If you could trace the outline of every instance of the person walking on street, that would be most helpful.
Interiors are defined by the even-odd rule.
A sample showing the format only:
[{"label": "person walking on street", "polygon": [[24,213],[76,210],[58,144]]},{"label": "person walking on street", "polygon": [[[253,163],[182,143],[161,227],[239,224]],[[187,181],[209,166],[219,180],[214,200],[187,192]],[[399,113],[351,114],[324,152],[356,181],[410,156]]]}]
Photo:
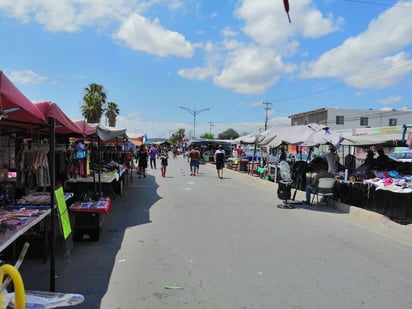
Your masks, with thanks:
[{"label": "person walking on street", "polygon": [[187,161],[190,162],[190,176],[196,176],[197,172],[198,174],[200,158],[200,153],[198,149],[196,148],[192,148],[189,153],[188,156]]},{"label": "person walking on street", "polygon": [[225,152],[222,145],[219,145],[214,155],[214,159],[216,166],[217,174],[218,178],[223,179],[223,172],[225,157]]},{"label": "person walking on street", "polygon": [[149,155],[150,165],[151,169],[156,169],[156,158],[158,153],[157,148],[155,145],[151,145],[149,149]]},{"label": "person walking on street", "polygon": [[148,163],[148,152],[145,145],[141,145],[139,150],[138,153],[138,161],[139,173],[139,177],[137,178],[141,178],[141,176],[146,177],[146,174],[145,174]]},{"label": "person walking on street", "polygon": [[164,147],[161,152],[160,154],[161,168],[162,177],[166,177],[166,171],[168,163],[168,152],[166,147]]}]

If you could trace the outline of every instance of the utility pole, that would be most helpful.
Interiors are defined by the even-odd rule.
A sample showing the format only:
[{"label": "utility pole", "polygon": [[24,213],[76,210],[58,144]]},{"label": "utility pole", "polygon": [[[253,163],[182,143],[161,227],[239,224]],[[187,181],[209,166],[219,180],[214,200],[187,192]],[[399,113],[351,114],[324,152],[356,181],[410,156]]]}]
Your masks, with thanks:
[{"label": "utility pole", "polygon": [[211,135],[211,131],[213,126],[213,122],[209,122],[210,132],[209,132]]},{"label": "utility pole", "polygon": [[264,107],[265,111],[265,132],[267,129],[268,115],[268,111],[272,108],[268,108],[270,107],[268,106],[273,104],[268,102],[263,102],[264,105],[266,105],[265,109]]}]

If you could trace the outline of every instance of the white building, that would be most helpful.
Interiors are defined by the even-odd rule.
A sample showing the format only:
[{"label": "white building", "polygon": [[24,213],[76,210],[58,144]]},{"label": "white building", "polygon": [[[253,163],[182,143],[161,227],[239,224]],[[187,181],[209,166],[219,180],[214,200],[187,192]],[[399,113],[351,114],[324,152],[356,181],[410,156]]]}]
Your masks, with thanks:
[{"label": "white building", "polygon": [[369,109],[371,110],[351,109],[329,108],[322,108],[314,110],[300,113],[288,116],[291,120],[291,125],[303,125],[311,123],[316,123],[328,126],[331,130],[340,131],[350,130],[360,128],[387,127],[391,127],[402,126],[406,124],[412,123],[412,111],[404,110],[394,110],[386,111]]}]

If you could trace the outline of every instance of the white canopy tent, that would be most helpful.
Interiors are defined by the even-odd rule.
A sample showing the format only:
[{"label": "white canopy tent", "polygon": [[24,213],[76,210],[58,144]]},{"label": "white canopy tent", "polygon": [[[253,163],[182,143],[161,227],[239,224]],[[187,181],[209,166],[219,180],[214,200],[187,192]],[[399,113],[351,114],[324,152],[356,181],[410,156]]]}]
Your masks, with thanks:
[{"label": "white canopy tent", "polygon": [[316,124],[309,124],[307,125],[288,126],[278,127],[272,127],[265,131],[260,134],[266,138],[261,141],[269,140],[270,138],[275,139],[284,143],[293,145],[302,146],[318,146],[324,144],[330,144],[336,147],[338,147],[344,138],[340,134],[333,132],[331,132],[328,127]]},{"label": "white canopy tent", "polygon": [[252,133],[239,137],[236,139],[232,140],[232,144],[256,145],[261,146],[273,147],[277,147],[281,145],[282,141],[280,137],[276,136],[265,136],[260,132],[256,133]]},{"label": "white canopy tent", "polygon": [[396,143],[401,141],[402,139],[402,135],[400,134],[378,134],[374,135],[366,135],[350,136],[344,137],[344,139],[341,144],[341,145],[350,146],[366,146],[380,144],[384,144],[391,143],[396,144]]}]

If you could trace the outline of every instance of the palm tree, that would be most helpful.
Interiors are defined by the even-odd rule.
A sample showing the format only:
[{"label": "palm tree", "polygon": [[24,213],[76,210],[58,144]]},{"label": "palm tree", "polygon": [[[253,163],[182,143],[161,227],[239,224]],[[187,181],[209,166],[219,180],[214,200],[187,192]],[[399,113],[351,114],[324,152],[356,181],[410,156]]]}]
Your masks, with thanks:
[{"label": "palm tree", "polygon": [[104,108],[106,101],[106,94],[103,88],[103,86],[92,82],[89,86],[84,89],[85,93],[83,97],[84,104],[81,107],[82,114],[86,119],[88,123],[100,123],[101,118],[105,109]]},{"label": "palm tree", "polygon": [[107,105],[107,107],[105,111],[105,116],[107,117],[108,121],[109,127],[116,127],[116,122],[117,116],[118,116],[120,111],[118,105],[114,102],[108,102]]}]

